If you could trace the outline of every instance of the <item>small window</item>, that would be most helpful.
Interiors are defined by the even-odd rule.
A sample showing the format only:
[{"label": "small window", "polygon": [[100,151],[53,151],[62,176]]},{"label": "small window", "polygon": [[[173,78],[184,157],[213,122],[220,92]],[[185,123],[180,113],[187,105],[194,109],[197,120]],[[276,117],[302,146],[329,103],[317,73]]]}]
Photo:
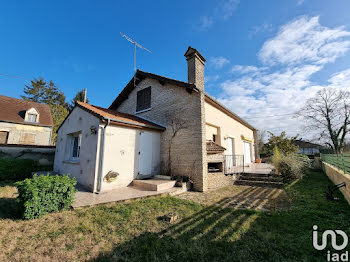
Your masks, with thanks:
[{"label": "small window", "polygon": [[28,122],[37,122],[37,115],[35,114],[28,114]]},{"label": "small window", "polygon": [[141,90],[137,92],[137,101],[136,112],[137,112],[151,108],[151,87],[147,87],[147,88]]},{"label": "small window", "polygon": [[216,141],[217,139],[217,135],[213,134],[213,142],[218,142]]},{"label": "small window", "polygon": [[81,134],[75,134],[71,135],[71,146],[70,155],[70,159],[75,160],[79,159],[80,151],[81,138]]},{"label": "small window", "polygon": [[8,138],[9,132],[4,131],[0,131],[0,144],[7,144],[8,142]]}]

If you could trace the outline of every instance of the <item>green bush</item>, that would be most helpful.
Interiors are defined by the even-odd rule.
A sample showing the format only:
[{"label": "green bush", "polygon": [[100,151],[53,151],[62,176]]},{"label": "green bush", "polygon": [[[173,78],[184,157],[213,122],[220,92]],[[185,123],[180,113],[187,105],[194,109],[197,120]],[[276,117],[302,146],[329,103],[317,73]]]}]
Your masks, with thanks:
[{"label": "green bush", "polygon": [[290,154],[288,155],[281,155],[280,159],[276,165],[276,169],[280,172],[283,178],[284,182],[288,182],[293,181],[293,180],[302,178],[305,172],[310,166],[310,161],[305,159],[304,157],[301,157],[297,155]]},{"label": "green bush", "polygon": [[17,182],[15,184],[18,189],[19,195],[18,200],[21,206],[22,214],[24,219],[31,219],[38,218],[46,214],[59,211],[70,207],[74,199],[76,180],[75,178],[71,178],[67,175],[61,176],[57,175],[53,176],[46,176],[42,175],[40,176],[34,175],[33,178]]},{"label": "green bush", "polygon": [[32,172],[41,171],[48,171],[52,170],[53,166],[52,165],[46,166],[40,166],[37,161],[29,159],[0,159],[0,181],[5,180],[22,180],[26,178],[30,178],[32,173]]}]

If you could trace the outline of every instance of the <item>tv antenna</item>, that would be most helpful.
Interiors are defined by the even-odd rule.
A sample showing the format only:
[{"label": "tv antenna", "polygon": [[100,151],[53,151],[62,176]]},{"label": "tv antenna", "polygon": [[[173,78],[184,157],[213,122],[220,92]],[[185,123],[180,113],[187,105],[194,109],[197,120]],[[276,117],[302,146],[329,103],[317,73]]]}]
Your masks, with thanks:
[{"label": "tv antenna", "polygon": [[145,50],[150,53],[151,53],[151,51],[141,45],[132,39],[121,32],[120,33],[122,37],[123,37],[134,45],[134,88],[136,85],[136,51],[137,47],[138,47]]}]

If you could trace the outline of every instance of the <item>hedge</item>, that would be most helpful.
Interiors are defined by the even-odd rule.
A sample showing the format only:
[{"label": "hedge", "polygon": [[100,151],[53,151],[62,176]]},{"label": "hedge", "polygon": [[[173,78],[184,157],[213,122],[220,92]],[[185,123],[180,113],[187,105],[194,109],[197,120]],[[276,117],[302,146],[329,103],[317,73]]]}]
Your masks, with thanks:
[{"label": "hedge", "polygon": [[26,178],[30,178],[32,176],[32,172],[41,171],[49,171],[53,169],[53,165],[44,166],[40,166],[37,161],[29,159],[0,159],[0,181],[3,180],[22,180]]},{"label": "hedge", "polygon": [[20,205],[22,213],[22,217],[25,219],[32,219],[41,217],[49,213],[61,211],[60,210],[69,208],[73,202],[76,189],[75,190],[76,178],[71,178],[67,175],[56,175],[52,176],[44,175],[39,176],[35,175],[31,179],[27,179],[15,183],[19,194],[18,201]]}]

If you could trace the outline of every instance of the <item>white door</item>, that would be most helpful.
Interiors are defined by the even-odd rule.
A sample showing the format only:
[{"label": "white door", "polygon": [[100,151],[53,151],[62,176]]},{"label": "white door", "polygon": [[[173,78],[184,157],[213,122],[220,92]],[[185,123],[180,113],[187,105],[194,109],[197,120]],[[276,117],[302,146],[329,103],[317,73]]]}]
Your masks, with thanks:
[{"label": "white door", "polygon": [[247,164],[251,163],[251,144],[247,142],[243,142],[244,148],[244,163]]},{"label": "white door", "polygon": [[139,134],[139,140],[138,161],[138,178],[142,178],[140,177],[145,176],[151,175],[152,171],[152,134],[153,133],[140,131]]},{"label": "white door", "polygon": [[227,148],[226,165],[227,171],[232,171],[234,164],[234,159],[233,142],[233,138],[227,138]]}]

